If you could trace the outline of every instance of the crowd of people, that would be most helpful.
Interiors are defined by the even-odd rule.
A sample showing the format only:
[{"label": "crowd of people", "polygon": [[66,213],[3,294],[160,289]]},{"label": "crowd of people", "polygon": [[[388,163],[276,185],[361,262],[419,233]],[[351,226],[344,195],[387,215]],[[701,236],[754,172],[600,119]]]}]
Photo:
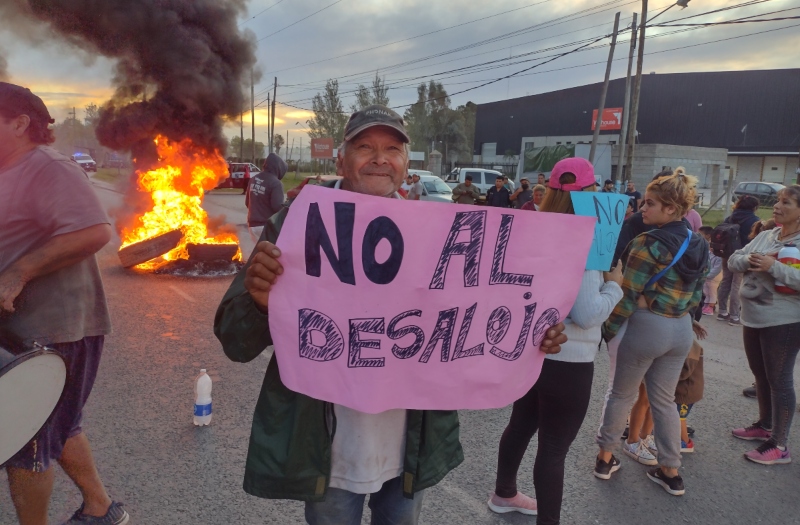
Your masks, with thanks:
[{"label": "crowd of people", "polygon": [[[800,343],[800,264],[777,260],[781,247],[800,242],[800,185],[782,189],[773,208],[774,221],[763,221],[754,214],[759,204],[744,196],[720,228],[703,228],[695,209],[697,179],[681,168],[656,174],[642,195],[631,182],[627,186],[630,202],[611,269],[584,271],[576,301],[564,321],[548,329],[540,347],[546,355],[539,379],[515,404],[498,444],[496,480],[488,505],[493,512],[537,515],[537,524],[560,524],[566,458],[588,411],[596,354],[606,341],[610,360],[608,389],[598,430],[594,477],[608,481],[621,466],[616,450],[649,467],[646,476],[674,496],[686,491],[680,472],[681,454],[695,451],[686,419],[703,392],[703,313],[742,327],[743,341],[758,400],[758,420],[731,432],[737,438],[763,442],[744,458],[766,465],[790,463],[788,436],[796,406],[792,374]],[[13,327],[61,348],[75,370],[67,386],[74,395],[46,430],[7,465],[13,498],[21,524],[45,524],[52,481],[51,463],[57,461],[80,488],[85,502],[68,523],[126,523],[129,517],[120,505],[109,498],[96,471],[81,425],[81,410],[92,385],[109,321],[94,255],[109,238],[108,219],[79,171],[47,148],[47,109],[32,93],[0,85],[0,101],[12,100],[15,104],[0,104],[0,187],[19,184],[32,169],[64,183],[64,192],[25,192],[46,204],[28,207],[58,212],[58,220],[20,249],[21,235],[0,222],[0,245],[14,243],[13,256],[0,261],[0,327]],[[464,460],[457,411],[397,409],[373,415],[292,392],[281,381],[277,360],[271,358],[255,409],[244,477],[244,490],[256,497],[305,501],[305,520],[311,525],[359,525],[368,495],[373,524],[418,524],[424,491],[438,483]],[[269,326],[270,292],[283,273],[280,250],[274,245],[289,210],[275,192],[286,166],[270,155],[258,186],[248,197],[248,225],[260,241],[220,302],[213,329],[229,359],[250,362],[273,342]],[[329,184],[336,189],[399,200],[407,172],[409,137],[402,118],[388,107],[370,106],[350,116],[336,163],[339,179]],[[488,206],[574,215],[570,192],[597,192],[593,165],[580,157],[558,161],[547,179],[540,173],[536,184],[499,177],[485,196]],[[65,330],[52,333],[35,321],[52,294],[40,295],[41,284],[75,277],[70,272],[80,272],[86,309],[74,312],[75,319],[46,319],[66,323]],[[535,498],[517,490],[517,477],[526,448],[537,433],[537,451],[533,469]],[[473,205],[481,195],[469,176],[452,192],[456,203]],[[420,193],[418,177],[411,177],[405,197],[415,201]],[[29,296],[25,308],[13,309],[19,293]]]},{"label": "crowd of people", "polygon": [[[767,222],[748,223],[743,216],[755,215],[752,198],[741,198],[725,224],[738,224],[736,250],[720,254],[717,228],[705,228],[695,208],[697,179],[681,168],[657,174],[642,195],[631,181],[627,183],[628,206],[613,265],[607,272],[585,270],[576,302],[562,325],[555,327],[541,374],[529,392],[515,402],[499,444],[495,488],[487,504],[493,512],[537,515],[537,524],[560,524],[565,458],[585,418],[590,399],[595,357],[604,339],[610,355],[609,386],[597,435],[598,451],[593,475],[607,481],[621,466],[616,450],[650,467],[646,476],[674,496],[686,492],[680,472],[682,454],[695,452],[687,417],[703,394],[703,349],[699,341],[708,334],[699,322],[705,312],[736,325],[739,321],[738,289],[716,292],[728,276],[748,274],[752,289],[762,290],[754,302],[743,296],[741,319],[747,353],[759,398],[759,419],[752,425],[731,431],[736,438],[764,440],[764,444],[744,457],[765,464],[788,462],[787,434],[794,408],[791,370],[798,348],[798,325],[788,321],[800,319],[800,296],[784,294],[776,306],[762,294],[774,290],[775,278],[800,291],[800,270],[776,260],[778,246],[800,236],[800,186],[785,189],[774,211],[783,226],[771,229]],[[408,411],[370,416],[322,403],[317,407],[337,422],[337,435],[358,436],[358,452],[332,442],[332,464],[303,465],[331,481],[326,494],[291,493],[272,485],[281,479],[299,492],[303,485],[276,465],[255,461],[288,443],[251,442],[252,462],[248,462],[245,489],[266,497],[295,497],[308,501],[305,514],[309,523],[358,523],[367,492],[375,523],[417,523],[420,493],[461,461],[462,453],[452,429],[456,414]],[[268,314],[269,289],[283,272],[274,243],[282,221],[280,214],[271,220],[272,224],[246,270],[226,294],[217,316],[217,333],[230,357],[240,360],[250,359],[271,340],[264,324]],[[362,113],[352,115],[342,152],[337,165],[343,189],[399,199],[396,186],[402,182],[401,160],[380,153],[385,148],[401,156],[408,139],[400,117],[387,110],[367,129]],[[484,199],[487,206],[572,214],[571,191],[598,191],[592,164],[583,159],[571,158],[556,163],[548,179],[540,173],[534,186],[524,177],[518,185],[501,175],[483,197],[469,174],[453,190],[453,202],[473,205]],[[263,435],[262,425],[278,424],[264,410],[280,401],[281,411],[300,415],[310,410],[302,396],[287,397],[273,361],[254,422],[254,436]],[[438,453],[424,449],[390,454],[375,441],[397,444],[397,435],[419,444],[415,422],[421,417],[440,429],[433,443]],[[539,436],[533,471],[535,498],[517,491],[517,478],[524,453],[535,434]],[[367,177],[375,162],[398,163],[399,183]],[[357,163],[348,159],[351,143],[367,142],[366,153]],[[382,474],[365,467],[390,460],[397,467]],[[769,304],[788,312],[774,316],[760,307]],[[325,443],[318,443],[312,458],[328,450]],[[613,191],[613,181],[607,181],[600,191]],[[391,493],[412,499],[393,501]],[[409,196],[417,179],[408,182]],[[779,348],[779,359],[769,352]]]}]

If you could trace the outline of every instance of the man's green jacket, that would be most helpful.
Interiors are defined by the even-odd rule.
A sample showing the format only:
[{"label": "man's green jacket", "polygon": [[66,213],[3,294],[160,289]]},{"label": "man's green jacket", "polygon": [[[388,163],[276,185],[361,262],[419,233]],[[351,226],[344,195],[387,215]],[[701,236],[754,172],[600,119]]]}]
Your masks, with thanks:
[{"label": "man's green jacket", "polygon": [[[323,501],[330,481],[331,465],[331,446],[336,430],[336,418],[333,404],[311,398],[287,389],[280,378],[277,360],[273,358],[269,364],[255,410],[245,470],[244,489],[249,494],[263,498]],[[463,461],[463,453],[459,439],[459,425],[457,412],[407,410],[407,426],[403,475],[403,490],[406,497],[413,498],[414,493],[434,485]],[[247,362],[255,358],[272,342],[267,315],[260,312],[244,286],[247,265],[237,276],[226,293],[216,313],[214,331],[228,357],[236,362]],[[260,239],[275,243],[289,209],[285,207],[268,221]],[[270,304],[272,309],[281,305]]]}]

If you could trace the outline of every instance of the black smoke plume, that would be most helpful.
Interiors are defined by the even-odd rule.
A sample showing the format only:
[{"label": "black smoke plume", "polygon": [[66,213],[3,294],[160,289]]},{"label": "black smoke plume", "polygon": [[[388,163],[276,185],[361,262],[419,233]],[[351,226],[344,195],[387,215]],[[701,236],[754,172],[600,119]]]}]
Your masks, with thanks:
[{"label": "black smoke plume", "polygon": [[241,80],[247,79],[256,60],[254,39],[240,32],[237,26],[237,17],[245,11],[246,0],[1,0],[15,4],[20,13],[46,23],[56,33],[73,45],[117,60],[114,82],[116,89],[113,98],[103,105],[97,129],[98,140],[105,146],[115,150],[130,150],[140,167],[155,156],[153,140],[158,133],[176,141],[188,137],[200,148],[225,150],[226,141],[222,133],[224,118],[238,116],[245,104]]}]

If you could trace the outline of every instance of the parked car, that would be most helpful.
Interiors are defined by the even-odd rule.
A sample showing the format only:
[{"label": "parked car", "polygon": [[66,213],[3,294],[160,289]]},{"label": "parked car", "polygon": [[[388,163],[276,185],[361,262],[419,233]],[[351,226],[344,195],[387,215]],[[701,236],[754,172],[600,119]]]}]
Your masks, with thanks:
[{"label": "parked car", "polygon": [[223,181],[214,189],[233,188],[237,188],[242,189],[242,193],[246,192],[251,178],[262,171],[257,166],[251,163],[228,163],[228,177]]},{"label": "parked car", "polygon": [[776,203],[777,196],[777,192],[786,187],[782,184],[770,182],[740,182],[734,190],[734,199],[736,200],[745,195],[750,195],[758,198],[760,205],[765,206],[771,206]]},{"label": "parked car", "polygon": [[408,169],[407,171],[408,175],[417,175],[421,177],[424,176],[433,176],[433,173],[429,171],[425,170],[412,169]]},{"label": "parked car", "polygon": [[336,186],[337,182],[343,177],[336,175],[309,175],[304,178],[297,186],[287,191],[286,196],[290,199],[296,198],[304,186],[309,185],[319,185],[332,188]]},{"label": "parked car", "polygon": [[94,159],[90,155],[83,153],[77,153],[71,156],[71,158],[74,161],[86,172],[97,172],[97,165]]},{"label": "parked car", "polygon": [[420,198],[420,200],[427,201],[453,203],[452,189],[440,178],[431,174],[429,175],[420,175],[420,181],[423,186],[423,193]]},{"label": "parked car", "polygon": [[484,195],[488,189],[494,186],[496,178],[503,175],[500,171],[478,168],[456,168],[446,177],[445,181],[450,188],[454,188],[459,184],[464,182],[467,174],[472,175],[472,183],[477,186],[481,194]]}]

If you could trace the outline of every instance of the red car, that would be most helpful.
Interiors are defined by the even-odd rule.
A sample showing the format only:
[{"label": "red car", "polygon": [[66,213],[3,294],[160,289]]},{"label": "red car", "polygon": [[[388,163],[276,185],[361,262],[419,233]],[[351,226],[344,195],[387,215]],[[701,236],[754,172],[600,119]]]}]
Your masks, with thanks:
[{"label": "red car", "polygon": [[228,177],[223,181],[214,189],[231,188],[237,188],[242,189],[242,194],[246,193],[251,178],[262,171],[257,166],[251,163],[228,163]]}]

